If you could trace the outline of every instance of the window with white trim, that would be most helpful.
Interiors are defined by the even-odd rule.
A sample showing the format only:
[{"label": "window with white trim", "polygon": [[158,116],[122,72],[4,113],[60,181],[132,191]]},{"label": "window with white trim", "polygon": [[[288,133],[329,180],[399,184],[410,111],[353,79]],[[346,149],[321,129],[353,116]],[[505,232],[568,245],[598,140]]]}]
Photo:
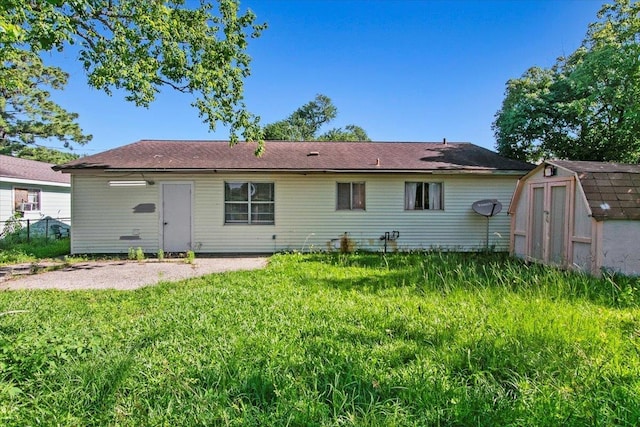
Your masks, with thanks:
[{"label": "window with white trim", "polygon": [[337,201],[336,210],[365,210],[365,182],[337,182]]},{"label": "window with white trim", "polygon": [[19,188],[14,188],[14,210],[18,212],[22,212],[39,211],[41,208],[41,189]]},{"label": "window with white trim", "polygon": [[443,189],[443,184],[440,182],[405,182],[405,210],[443,210],[444,206]]},{"label": "window with white trim", "polygon": [[225,224],[274,224],[274,183],[245,182],[225,182]]}]

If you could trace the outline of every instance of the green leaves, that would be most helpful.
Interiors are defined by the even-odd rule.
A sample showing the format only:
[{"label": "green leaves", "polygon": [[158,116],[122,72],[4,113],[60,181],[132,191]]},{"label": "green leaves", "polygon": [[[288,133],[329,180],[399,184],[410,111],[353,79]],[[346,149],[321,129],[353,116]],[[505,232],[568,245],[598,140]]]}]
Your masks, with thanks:
[{"label": "green leaves", "polygon": [[56,138],[67,146],[73,143],[84,144],[90,140],[91,136],[85,135],[77,122],[77,114],[69,112],[51,100],[48,88],[57,89],[64,87],[68,78],[67,74],[58,68],[45,66],[39,56],[29,51],[17,51],[12,51],[0,68],[0,80],[5,86],[0,88],[0,148],[9,148],[13,151],[27,144],[31,144],[41,138]]},{"label": "green leaves", "polygon": [[498,150],[503,155],[522,160],[537,161],[543,158],[555,157],[576,160],[616,161],[634,163],[640,161],[640,43],[640,4],[624,0],[618,0],[613,4],[604,6],[598,15],[600,20],[590,25],[584,44],[568,57],[559,59],[551,69],[531,68],[519,79],[513,79],[508,82],[504,101],[493,124]]},{"label": "green leaves", "polygon": [[[3,61],[0,65],[0,86],[19,89],[35,85],[48,98],[45,89],[51,82],[38,80],[38,70],[21,68],[17,78],[7,74],[25,54],[32,56],[30,62],[40,61],[37,53],[54,49],[63,50],[67,43],[79,43],[79,58],[86,71],[90,85],[111,95],[114,91],[124,91],[127,100],[143,107],[149,107],[159,92],[167,87],[194,96],[192,104],[212,131],[218,122],[229,126],[233,143],[241,137],[246,140],[259,140],[260,130],[257,117],[247,111],[243,99],[243,81],[250,73],[250,58],[246,51],[248,39],[258,37],[267,25],[255,23],[256,17],[250,10],[240,12],[238,0],[217,0],[217,12],[209,1],[202,0],[196,5],[182,1],[164,1],[142,2],[135,0],[50,0],[43,2],[25,2],[9,0],[0,6],[0,49]],[[0,125],[6,133],[12,133],[24,143],[33,142],[34,137],[60,137],[60,132],[44,129],[26,133],[32,136],[19,136],[23,130],[11,122],[14,130],[7,132],[7,125]],[[61,107],[42,103],[42,111],[49,109],[58,117],[59,124],[72,127],[77,116],[69,113],[63,116]],[[81,134],[76,128],[61,138],[66,143],[85,143],[90,138]],[[16,93],[8,93],[2,97],[9,102]],[[57,88],[63,87],[67,78],[58,80]],[[47,68],[49,74],[54,73],[54,68]],[[55,69],[61,76],[63,71]]]},{"label": "green leaves", "polygon": [[266,125],[263,130],[264,140],[270,140],[293,141],[312,141],[316,140],[325,141],[368,141],[370,140],[363,128],[355,125],[347,125],[344,129],[340,128],[334,128],[321,135],[317,135],[322,126],[336,118],[337,114],[337,109],[333,104],[330,98],[322,94],[318,94],[313,101],[311,101],[296,110],[286,119]]}]

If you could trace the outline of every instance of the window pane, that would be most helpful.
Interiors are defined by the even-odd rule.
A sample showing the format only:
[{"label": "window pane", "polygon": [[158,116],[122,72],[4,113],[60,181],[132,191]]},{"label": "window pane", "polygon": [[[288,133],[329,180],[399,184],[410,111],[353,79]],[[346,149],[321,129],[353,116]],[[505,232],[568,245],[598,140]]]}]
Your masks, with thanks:
[{"label": "window pane", "polygon": [[30,203],[32,203],[36,205],[39,205],[39,194],[40,194],[39,190],[29,190],[28,198]]},{"label": "window pane", "polygon": [[248,223],[248,204],[240,203],[225,203],[225,223]]},{"label": "window pane", "polygon": [[19,211],[31,211],[40,210],[40,189],[28,189],[14,188],[14,210]]},{"label": "window pane", "polygon": [[417,209],[421,210],[425,208],[424,197],[424,184],[422,183],[417,183],[416,202],[416,209]]},{"label": "window pane", "polygon": [[442,210],[442,183],[429,183],[428,186],[429,189],[428,192],[429,195],[428,202],[429,209],[436,210]]},{"label": "window pane", "polygon": [[352,183],[352,209],[365,209],[365,183]]},{"label": "window pane", "polygon": [[274,224],[274,183],[229,182],[225,182],[225,223],[240,223],[247,224],[251,223],[260,224]]},{"label": "window pane", "polygon": [[274,201],[274,194],[273,190],[274,186],[272,183],[251,183],[252,188],[251,197],[252,201]]},{"label": "window pane", "polygon": [[15,188],[14,192],[15,210],[18,210],[22,208],[22,204],[24,203],[28,203],[28,191],[27,189],[23,189]]},{"label": "window pane", "polygon": [[405,182],[405,210],[421,210],[425,209],[432,210],[443,210],[443,184],[439,182],[432,183],[412,182]]},{"label": "window pane", "polygon": [[408,210],[422,209],[422,183],[411,182],[407,182],[405,185],[405,209]]},{"label": "window pane", "polygon": [[350,201],[351,195],[351,187],[350,183],[337,183],[337,209],[350,209],[351,207]]},{"label": "window pane", "polygon": [[248,201],[248,183],[225,182],[225,201]]},{"label": "window pane", "polygon": [[252,204],[251,207],[252,211],[251,216],[251,223],[274,224],[274,203],[260,203],[258,204]]}]

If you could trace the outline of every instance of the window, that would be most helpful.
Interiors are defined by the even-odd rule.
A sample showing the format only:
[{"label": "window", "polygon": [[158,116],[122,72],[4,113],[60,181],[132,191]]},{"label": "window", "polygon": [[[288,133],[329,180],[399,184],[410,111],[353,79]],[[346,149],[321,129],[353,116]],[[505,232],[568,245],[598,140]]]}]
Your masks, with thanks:
[{"label": "window", "polygon": [[435,182],[405,182],[405,210],[443,210],[443,198],[442,183]]},{"label": "window", "polygon": [[274,224],[274,183],[235,182],[225,182],[225,224]]},{"label": "window", "polygon": [[337,210],[365,210],[365,182],[354,182],[352,183],[337,183]]},{"label": "window", "polygon": [[38,211],[41,209],[40,203],[41,197],[41,191],[38,189],[14,188],[14,210],[19,212]]}]

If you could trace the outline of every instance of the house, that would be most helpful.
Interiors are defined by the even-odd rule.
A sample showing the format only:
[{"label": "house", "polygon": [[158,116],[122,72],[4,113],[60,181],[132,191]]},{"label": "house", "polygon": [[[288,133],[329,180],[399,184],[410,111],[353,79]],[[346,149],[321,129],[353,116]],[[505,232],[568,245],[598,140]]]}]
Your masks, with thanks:
[{"label": "house", "polygon": [[47,216],[69,223],[71,214],[70,190],[70,177],[52,169],[53,164],[13,157],[0,154],[0,232],[4,223],[18,211],[25,220],[37,220]]},{"label": "house", "polygon": [[640,165],[635,165],[582,161],[558,161],[544,161],[519,181],[509,212],[512,216],[511,237],[511,253],[524,258],[567,268],[571,268],[597,275],[604,269],[631,275],[640,275],[640,189]]},{"label": "house", "polygon": [[266,142],[266,153],[256,158],[254,144],[242,143],[232,146],[223,141],[171,141],[143,140],[135,143],[72,161],[55,169],[71,174],[73,225],[71,247],[73,253],[126,253],[128,249],[140,247],[147,253],[193,251],[204,253],[266,253],[295,250],[334,250],[346,243],[352,248],[375,251],[428,249],[475,250],[490,245],[498,250],[508,251],[509,218],[504,213],[490,219],[490,242],[486,241],[486,218],[475,214],[470,205],[478,199],[497,199],[507,207],[518,179],[534,166],[504,158],[486,149],[467,143],[341,142]]}]

